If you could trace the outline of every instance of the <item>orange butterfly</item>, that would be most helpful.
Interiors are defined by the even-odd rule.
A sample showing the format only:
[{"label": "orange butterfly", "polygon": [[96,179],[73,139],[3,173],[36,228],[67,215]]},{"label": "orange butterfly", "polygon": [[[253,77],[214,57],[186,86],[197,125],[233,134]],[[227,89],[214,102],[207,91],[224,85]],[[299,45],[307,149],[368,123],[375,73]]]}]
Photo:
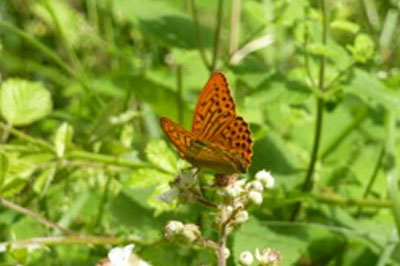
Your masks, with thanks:
[{"label": "orange butterfly", "polygon": [[214,171],[220,174],[230,174],[242,172],[246,172],[251,162],[252,150],[253,142],[251,138],[251,132],[248,123],[241,117],[236,115],[234,101],[230,93],[225,76],[220,72],[216,72],[211,77],[203,89],[200,95],[195,109],[192,130],[188,131],[178,124],[164,116],[160,120],[161,126],[165,134],[178,150],[181,156],[193,165],[199,168],[205,167]]}]

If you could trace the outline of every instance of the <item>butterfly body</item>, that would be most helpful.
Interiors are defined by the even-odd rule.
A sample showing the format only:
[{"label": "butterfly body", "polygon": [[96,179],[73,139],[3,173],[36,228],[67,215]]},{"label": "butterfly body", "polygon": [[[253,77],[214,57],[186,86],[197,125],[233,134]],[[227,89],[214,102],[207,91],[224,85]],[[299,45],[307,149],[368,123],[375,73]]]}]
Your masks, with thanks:
[{"label": "butterfly body", "polygon": [[185,129],[181,126],[168,118],[162,117],[160,121],[163,130],[169,139],[175,146],[182,157],[195,166],[201,168],[207,168],[221,174],[229,174],[242,172],[246,172],[249,165],[251,164],[252,148],[253,143],[249,126],[242,117],[236,116],[235,109],[235,104],[231,95],[224,75],[217,71],[209,80],[200,95],[196,107],[191,131]]}]

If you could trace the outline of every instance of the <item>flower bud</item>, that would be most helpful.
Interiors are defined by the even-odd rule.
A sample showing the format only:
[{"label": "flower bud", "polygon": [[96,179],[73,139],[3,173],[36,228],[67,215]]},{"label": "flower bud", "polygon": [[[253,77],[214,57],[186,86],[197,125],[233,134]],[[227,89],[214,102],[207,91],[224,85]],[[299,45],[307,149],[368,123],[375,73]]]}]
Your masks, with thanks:
[{"label": "flower bud", "polygon": [[248,220],[249,216],[248,212],[244,210],[239,211],[236,215],[234,219],[236,223],[243,223]]},{"label": "flower bud", "polygon": [[255,191],[250,191],[248,195],[249,200],[253,203],[257,205],[260,205],[263,201],[263,196],[261,192]]},{"label": "flower bud", "polygon": [[254,259],[253,254],[249,251],[245,251],[241,253],[239,259],[240,264],[244,266],[247,266],[252,264]]},{"label": "flower bud", "polygon": [[268,248],[268,249],[261,251],[257,248],[255,251],[255,256],[260,265],[265,266],[276,266],[280,265],[280,256],[279,252],[276,251]]},{"label": "flower bud", "polygon": [[171,220],[173,221],[169,221],[167,225],[165,226],[164,230],[164,234],[166,238],[172,238],[177,235],[182,233],[184,226],[182,222],[178,221],[177,221]]},{"label": "flower bud", "polygon": [[244,179],[236,181],[232,184],[231,184],[226,187],[225,188],[226,193],[231,197],[233,198],[238,196],[244,192],[244,188],[243,187],[246,180]]},{"label": "flower bud", "polygon": [[257,191],[262,192],[264,188],[264,184],[260,181],[259,180],[256,180],[252,181],[246,184],[246,189],[249,190],[253,190]]},{"label": "flower bud", "polygon": [[183,229],[182,232],[182,236],[190,243],[191,243],[197,240],[201,235],[201,234],[200,230],[198,226],[194,224],[186,224]]},{"label": "flower bud", "polygon": [[264,186],[266,188],[271,189],[273,188],[275,184],[275,180],[270,173],[270,172],[264,170],[260,170],[262,171],[257,172],[256,177],[255,175],[256,180],[260,181]]}]

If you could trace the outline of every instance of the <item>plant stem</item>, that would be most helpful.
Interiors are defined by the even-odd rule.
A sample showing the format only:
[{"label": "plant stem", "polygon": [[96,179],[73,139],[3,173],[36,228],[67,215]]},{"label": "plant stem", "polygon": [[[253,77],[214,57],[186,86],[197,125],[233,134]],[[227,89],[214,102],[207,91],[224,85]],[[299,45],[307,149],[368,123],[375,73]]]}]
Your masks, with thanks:
[{"label": "plant stem", "polygon": [[387,187],[389,198],[392,203],[392,211],[398,235],[400,236],[400,201],[398,183],[397,177],[396,146],[397,131],[396,127],[397,119],[397,113],[392,110],[387,110],[387,114],[385,123],[386,125],[386,152],[385,159],[386,167]]},{"label": "plant stem", "polygon": [[71,235],[78,235],[75,232],[67,228],[62,227],[55,223],[36,213],[32,212],[32,211],[14,203],[3,198],[0,198],[0,203],[5,206],[13,210],[18,212],[29,216],[33,218],[39,222],[47,226]]},{"label": "plant stem", "polygon": [[0,126],[3,130],[7,129],[10,133],[16,136],[21,139],[26,141],[32,144],[42,148],[47,151],[53,152],[54,153],[55,151],[53,147],[45,141],[41,140],[42,139],[37,139],[28,135],[23,132],[12,127],[0,121]]},{"label": "plant stem", "polygon": [[223,227],[220,233],[220,239],[218,253],[218,266],[226,266],[226,254],[225,254],[227,238],[226,226],[223,226]]},{"label": "plant stem", "polygon": [[75,74],[72,68],[66,63],[64,61],[61,57],[59,57],[57,53],[53,52],[52,50],[30,35],[11,24],[5,21],[0,19],[0,26],[14,33],[27,41],[45,54],[51,59],[59,66],[65,71],[71,75],[71,76],[75,76]]},{"label": "plant stem", "polygon": [[[152,167],[150,164],[142,162],[136,162],[120,157],[113,156],[109,155],[95,153],[79,150],[72,150],[65,155],[67,159],[83,160],[94,161],[106,164],[115,165],[132,168],[133,169],[144,167]],[[10,133],[16,136],[21,139],[26,141],[45,150],[55,154],[55,150],[53,146],[47,143],[46,141],[32,137],[19,130],[12,127],[9,127],[8,129]],[[4,128],[8,125],[0,121],[0,128]]]},{"label": "plant stem", "polygon": [[218,57],[219,51],[220,35],[222,23],[223,13],[223,6],[224,0],[219,0],[218,4],[217,17],[217,22],[215,30],[214,39],[214,43],[213,54],[211,63],[210,72],[212,73],[215,71]]},{"label": "plant stem", "polygon": [[[312,147],[311,157],[305,180],[302,186],[302,191],[307,192],[311,191],[313,187],[313,177],[315,166],[317,160],[322,130],[324,108],[325,102],[323,97],[318,96],[316,103],[317,108],[316,121],[314,136],[313,149]],[[326,6],[325,0],[320,0],[322,14],[323,19],[322,40],[323,45],[327,44],[328,18],[328,14]],[[321,55],[320,60],[318,87],[319,91],[323,92],[326,90],[324,82],[325,80],[325,71],[326,59],[325,55]],[[295,205],[295,206],[290,218],[291,222],[296,220],[301,209],[302,203],[300,202]]]},{"label": "plant stem", "polygon": [[241,9],[241,0],[233,0],[232,4],[231,17],[231,21],[230,40],[229,53],[232,54],[236,51],[237,51],[239,44],[240,29]]},{"label": "plant stem", "polygon": [[350,124],[345,127],[330,144],[326,145],[328,146],[322,151],[321,157],[320,155],[321,160],[323,160],[338,147],[343,140],[356,128],[361,124],[367,116],[369,112],[365,109],[364,109],[358,113]]},{"label": "plant stem", "polygon": [[178,121],[182,126],[184,119],[184,114],[182,88],[182,67],[183,66],[179,65],[177,67],[177,104]]},{"label": "plant stem", "polygon": [[133,242],[122,238],[106,236],[82,236],[78,236],[58,237],[40,237],[23,240],[19,240],[7,242],[0,243],[0,252],[5,252],[11,248],[12,250],[28,248],[37,248],[41,246],[69,245],[105,245],[110,244],[115,245]]},{"label": "plant stem", "polygon": [[[382,147],[380,152],[373,172],[371,176],[363,194],[362,198],[366,199],[368,196],[375,181],[382,163],[385,153],[385,149],[386,148]],[[360,206],[357,210],[356,215],[357,217],[360,216],[360,215],[362,211],[362,206]]]},{"label": "plant stem", "polygon": [[201,35],[198,17],[197,14],[197,9],[195,4],[195,0],[191,0],[191,6],[193,19],[194,21],[196,38],[197,40],[199,53],[203,62],[207,69],[211,70],[211,67],[206,56],[202,40]]}]

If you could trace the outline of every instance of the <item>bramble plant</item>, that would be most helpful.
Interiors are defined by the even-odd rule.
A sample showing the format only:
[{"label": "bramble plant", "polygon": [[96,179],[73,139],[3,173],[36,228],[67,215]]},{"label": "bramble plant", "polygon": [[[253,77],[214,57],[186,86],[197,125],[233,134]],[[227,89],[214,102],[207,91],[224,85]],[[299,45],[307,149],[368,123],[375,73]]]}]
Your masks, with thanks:
[{"label": "bramble plant", "polygon": [[[379,266],[400,264],[399,120],[400,104],[400,1],[354,0],[229,0],[36,0],[0,1],[0,265],[55,266],[97,265],[104,266],[293,265],[354,265]],[[203,90],[206,80],[211,80],[209,90]]]}]

